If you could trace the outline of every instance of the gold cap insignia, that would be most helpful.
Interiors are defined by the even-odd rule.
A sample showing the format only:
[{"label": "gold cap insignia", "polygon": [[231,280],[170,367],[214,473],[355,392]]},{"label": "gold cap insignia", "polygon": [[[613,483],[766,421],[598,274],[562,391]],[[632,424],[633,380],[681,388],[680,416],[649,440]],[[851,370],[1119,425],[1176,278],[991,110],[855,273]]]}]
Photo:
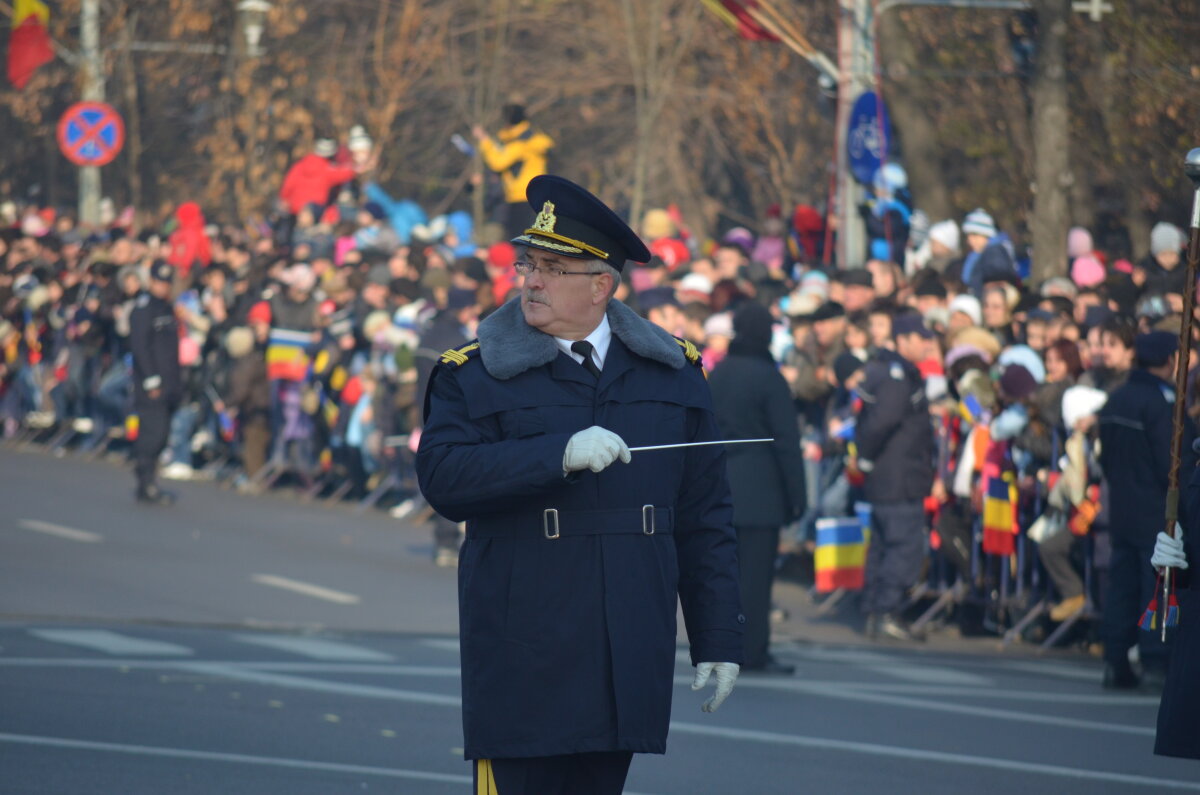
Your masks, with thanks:
[{"label": "gold cap insignia", "polygon": [[557,219],[554,213],[555,207],[554,203],[549,201],[545,201],[542,209],[537,216],[531,229],[542,232],[554,233]]}]

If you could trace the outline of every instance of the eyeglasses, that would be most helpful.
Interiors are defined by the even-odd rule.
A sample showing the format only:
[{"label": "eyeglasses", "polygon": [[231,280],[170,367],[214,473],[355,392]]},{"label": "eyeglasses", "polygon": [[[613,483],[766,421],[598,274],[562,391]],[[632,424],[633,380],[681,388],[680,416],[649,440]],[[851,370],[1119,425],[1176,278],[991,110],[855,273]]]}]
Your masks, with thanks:
[{"label": "eyeglasses", "polygon": [[568,271],[560,268],[543,266],[527,261],[518,261],[513,264],[515,269],[522,277],[527,277],[536,272],[546,277],[554,278],[569,275],[600,275],[596,272],[590,271]]}]

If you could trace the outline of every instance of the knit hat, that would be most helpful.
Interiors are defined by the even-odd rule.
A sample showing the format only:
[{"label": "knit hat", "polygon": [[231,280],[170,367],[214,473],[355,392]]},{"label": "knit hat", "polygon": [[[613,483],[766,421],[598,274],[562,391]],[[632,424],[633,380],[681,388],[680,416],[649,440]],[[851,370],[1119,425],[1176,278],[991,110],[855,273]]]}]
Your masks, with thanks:
[{"label": "knit hat", "polygon": [[710,295],[713,290],[713,283],[708,277],[697,273],[692,273],[685,276],[679,283],[679,290],[683,291],[701,293],[705,295]]},{"label": "knit hat", "polygon": [[1104,267],[1092,254],[1086,254],[1075,259],[1071,266],[1071,279],[1081,287],[1087,287],[1102,283],[1105,278],[1106,272]]},{"label": "knit hat", "polygon": [[727,312],[722,312],[711,315],[705,322],[703,327],[706,336],[709,337],[719,336],[729,338],[733,336],[733,322],[731,313]]},{"label": "knit hat", "polygon": [[1089,231],[1081,227],[1072,227],[1069,231],[1067,241],[1068,256],[1072,258],[1078,258],[1092,253],[1093,249],[1093,240]]},{"label": "knit hat", "polygon": [[1150,249],[1152,256],[1167,251],[1179,251],[1183,246],[1186,239],[1182,231],[1173,224],[1166,222],[1160,222],[1151,229],[1150,242]]},{"label": "knit hat", "polygon": [[255,339],[253,333],[249,328],[240,326],[230,329],[225,338],[225,346],[227,351],[232,358],[239,358],[253,351]]},{"label": "knit hat", "polygon": [[1041,356],[1031,348],[1025,345],[1013,345],[1002,351],[997,360],[1001,366],[1016,364],[1023,366],[1036,383],[1042,383],[1045,378],[1045,367]]},{"label": "knit hat", "polygon": [[931,241],[936,241],[948,249],[953,253],[957,254],[960,249],[960,234],[958,226],[955,221],[947,219],[931,225],[928,236]]},{"label": "knit hat", "polygon": [[1019,364],[1012,364],[1005,369],[999,381],[1000,392],[1006,397],[1012,400],[1022,400],[1034,392],[1037,386],[1035,379],[1025,367]]},{"label": "knit hat", "polygon": [[366,151],[370,150],[373,146],[373,142],[370,136],[366,133],[365,128],[361,125],[354,125],[349,132],[348,141],[348,148],[351,152]]},{"label": "knit hat", "polygon": [[247,314],[247,322],[252,323],[263,323],[270,324],[272,319],[272,314],[270,304],[266,301],[260,301],[251,306]]},{"label": "knit hat", "polygon": [[960,345],[971,345],[988,353],[993,361],[999,355],[1002,347],[995,335],[980,326],[974,326],[959,330],[948,343],[953,347]]},{"label": "knit hat", "polygon": [[317,139],[314,145],[314,153],[321,157],[331,157],[337,153],[337,144],[331,139],[327,138]]},{"label": "knit hat", "polygon": [[305,264],[296,264],[285,270],[281,277],[281,281],[288,286],[303,292],[309,292],[315,287],[316,281],[316,276],[311,267]]},{"label": "knit hat", "polygon": [[988,238],[994,237],[997,232],[994,221],[991,215],[981,208],[977,208],[969,213],[964,220],[962,227],[962,232],[967,235],[975,234],[982,235]]},{"label": "knit hat", "polygon": [[1082,385],[1074,385],[1065,390],[1062,399],[1062,414],[1064,425],[1071,430],[1077,421],[1098,412],[1105,405],[1107,398],[1107,393],[1102,390]]},{"label": "knit hat", "polygon": [[848,378],[856,372],[864,367],[864,363],[859,358],[848,352],[843,352],[836,357],[833,363],[833,370],[838,383],[844,386]]},{"label": "knit hat", "polygon": [[948,308],[951,315],[956,312],[960,312],[968,316],[972,321],[973,325],[978,326],[982,324],[982,309],[979,299],[969,294],[961,294],[956,296],[951,301]]}]

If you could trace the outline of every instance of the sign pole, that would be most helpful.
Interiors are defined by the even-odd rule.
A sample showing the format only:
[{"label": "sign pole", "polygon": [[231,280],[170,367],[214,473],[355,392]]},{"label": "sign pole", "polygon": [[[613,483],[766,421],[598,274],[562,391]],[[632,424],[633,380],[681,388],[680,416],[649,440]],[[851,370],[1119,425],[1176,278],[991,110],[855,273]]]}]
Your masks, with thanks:
[{"label": "sign pole", "polygon": [[[103,102],[105,98],[105,84],[100,46],[99,0],[82,0],[81,15],[81,34],[83,79],[82,100],[94,102]],[[79,168],[79,185],[78,202],[79,218],[82,225],[93,227],[98,226],[100,221],[101,181],[99,166],[86,165]]]}]

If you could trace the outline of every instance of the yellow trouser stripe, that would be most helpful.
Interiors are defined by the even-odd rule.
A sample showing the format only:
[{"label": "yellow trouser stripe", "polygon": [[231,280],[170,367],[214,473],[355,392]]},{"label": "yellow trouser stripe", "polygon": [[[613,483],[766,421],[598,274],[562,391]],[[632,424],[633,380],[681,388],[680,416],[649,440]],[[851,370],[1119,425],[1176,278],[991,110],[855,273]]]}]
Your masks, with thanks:
[{"label": "yellow trouser stripe", "polygon": [[498,795],[492,770],[491,761],[485,759],[477,760],[477,795]]}]

